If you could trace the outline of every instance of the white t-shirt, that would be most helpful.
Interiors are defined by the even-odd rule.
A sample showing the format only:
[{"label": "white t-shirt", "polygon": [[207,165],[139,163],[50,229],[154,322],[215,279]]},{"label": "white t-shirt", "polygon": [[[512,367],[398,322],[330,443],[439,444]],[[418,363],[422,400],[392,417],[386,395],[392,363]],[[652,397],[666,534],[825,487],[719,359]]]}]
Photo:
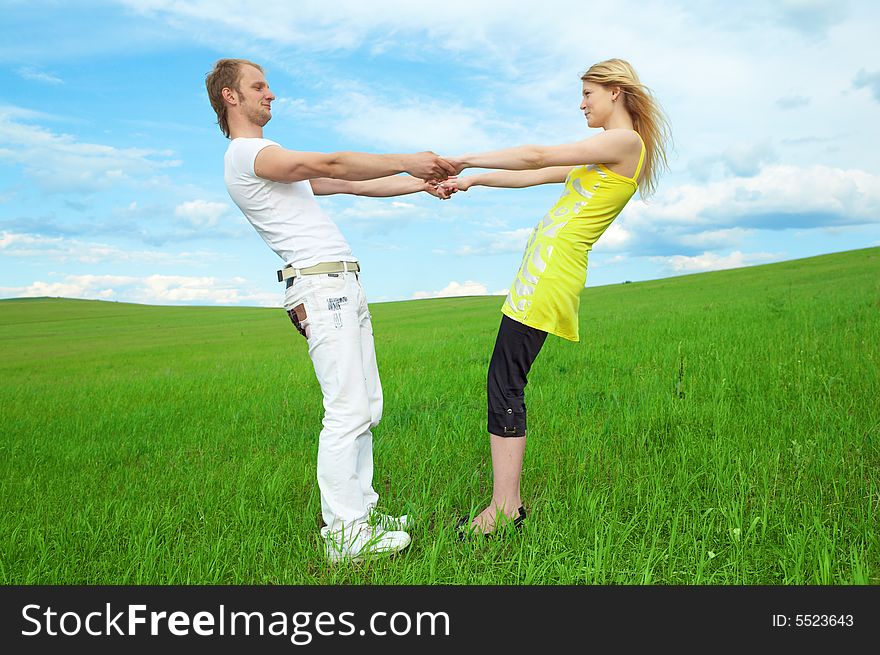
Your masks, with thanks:
[{"label": "white t-shirt", "polygon": [[224,157],[224,176],[229,195],[270,248],[288,264],[298,268],[304,268],[325,261],[356,261],[347,242],[336,225],[317,203],[309,181],[286,183],[275,182],[257,176],[254,171],[254,163],[257,155],[264,147],[280,145],[273,141],[261,138],[235,138],[230,143]]}]

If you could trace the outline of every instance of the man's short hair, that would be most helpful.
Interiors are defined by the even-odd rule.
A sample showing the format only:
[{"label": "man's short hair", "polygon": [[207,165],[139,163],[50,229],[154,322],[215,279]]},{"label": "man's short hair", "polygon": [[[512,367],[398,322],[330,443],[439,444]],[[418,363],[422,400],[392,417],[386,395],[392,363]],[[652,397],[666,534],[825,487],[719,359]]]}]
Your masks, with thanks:
[{"label": "man's short hair", "polygon": [[223,88],[229,88],[240,93],[239,85],[241,77],[241,67],[247,65],[252,66],[262,72],[262,67],[254,62],[244,59],[221,59],[216,62],[212,71],[206,75],[206,86],[210,102],[217,116],[217,123],[225,136],[229,139],[230,133],[227,117],[227,106],[222,94]]}]

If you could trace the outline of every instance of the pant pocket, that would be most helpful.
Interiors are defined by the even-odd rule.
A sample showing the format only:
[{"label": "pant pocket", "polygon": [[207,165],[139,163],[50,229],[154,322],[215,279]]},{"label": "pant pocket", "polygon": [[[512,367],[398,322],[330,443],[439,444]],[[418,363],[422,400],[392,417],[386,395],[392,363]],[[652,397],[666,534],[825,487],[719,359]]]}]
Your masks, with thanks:
[{"label": "pant pocket", "polygon": [[305,337],[308,341],[309,335],[310,320],[305,303],[301,302],[286,312],[287,313],[293,324],[303,337]]}]

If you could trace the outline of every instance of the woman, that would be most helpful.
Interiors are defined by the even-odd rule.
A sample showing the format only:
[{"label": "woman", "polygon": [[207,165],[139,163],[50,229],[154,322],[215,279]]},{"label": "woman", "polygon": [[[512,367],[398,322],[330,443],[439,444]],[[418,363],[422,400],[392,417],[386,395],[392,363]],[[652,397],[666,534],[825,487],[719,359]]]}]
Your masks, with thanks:
[{"label": "woman", "polygon": [[443,183],[450,192],[467,190],[473,186],[520,188],[549,183],[566,183],[562,195],[533,231],[502,310],[503,315],[488,372],[488,424],[493,471],[493,499],[475,518],[465,517],[457,525],[463,536],[492,533],[499,521],[519,528],[526,516],[520,495],[520,479],[525,448],[526,418],[524,395],[528,372],[549,333],[577,342],[579,297],[585,285],[588,252],[638,189],[643,199],[653,193],[660,173],[668,166],[665,152],[669,131],[662,110],[629,63],[615,58],[595,64],[582,76],[583,90],[581,106],[590,128],[602,128],[602,132],[585,140],[557,146],[524,146],[448,159],[460,170],[473,167],[507,170],[453,178]]}]

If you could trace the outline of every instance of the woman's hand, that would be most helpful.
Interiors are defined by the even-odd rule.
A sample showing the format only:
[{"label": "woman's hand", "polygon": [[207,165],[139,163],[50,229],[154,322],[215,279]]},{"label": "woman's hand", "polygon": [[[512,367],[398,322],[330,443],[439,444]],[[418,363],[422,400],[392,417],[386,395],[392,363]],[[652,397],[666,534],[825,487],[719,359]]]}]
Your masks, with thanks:
[{"label": "woman's hand", "polygon": [[446,180],[439,183],[440,187],[445,187],[450,195],[458,191],[466,192],[473,184],[473,176],[460,178],[456,176],[452,176]]},{"label": "woman's hand", "polygon": [[454,176],[442,181],[433,181],[425,183],[425,191],[442,200],[448,199],[455,193],[459,191],[465,192],[470,188],[475,185],[477,176],[472,174],[471,176],[461,177]]},{"label": "woman's hand", "polygon": [[441,182],[437,181],[426,181],[424,185],[424,191],[436,197],[441,200],[448,200],[457,189],[454,183],[450,183],[450,179],[453,180],[456,178],[450,178]]},{"label": "woman's hand", "polygon": [[460,191],[465,192],[473,185],[473,176],[468,177],[453,177],[449,179],[455,183],[456,190]]}]

